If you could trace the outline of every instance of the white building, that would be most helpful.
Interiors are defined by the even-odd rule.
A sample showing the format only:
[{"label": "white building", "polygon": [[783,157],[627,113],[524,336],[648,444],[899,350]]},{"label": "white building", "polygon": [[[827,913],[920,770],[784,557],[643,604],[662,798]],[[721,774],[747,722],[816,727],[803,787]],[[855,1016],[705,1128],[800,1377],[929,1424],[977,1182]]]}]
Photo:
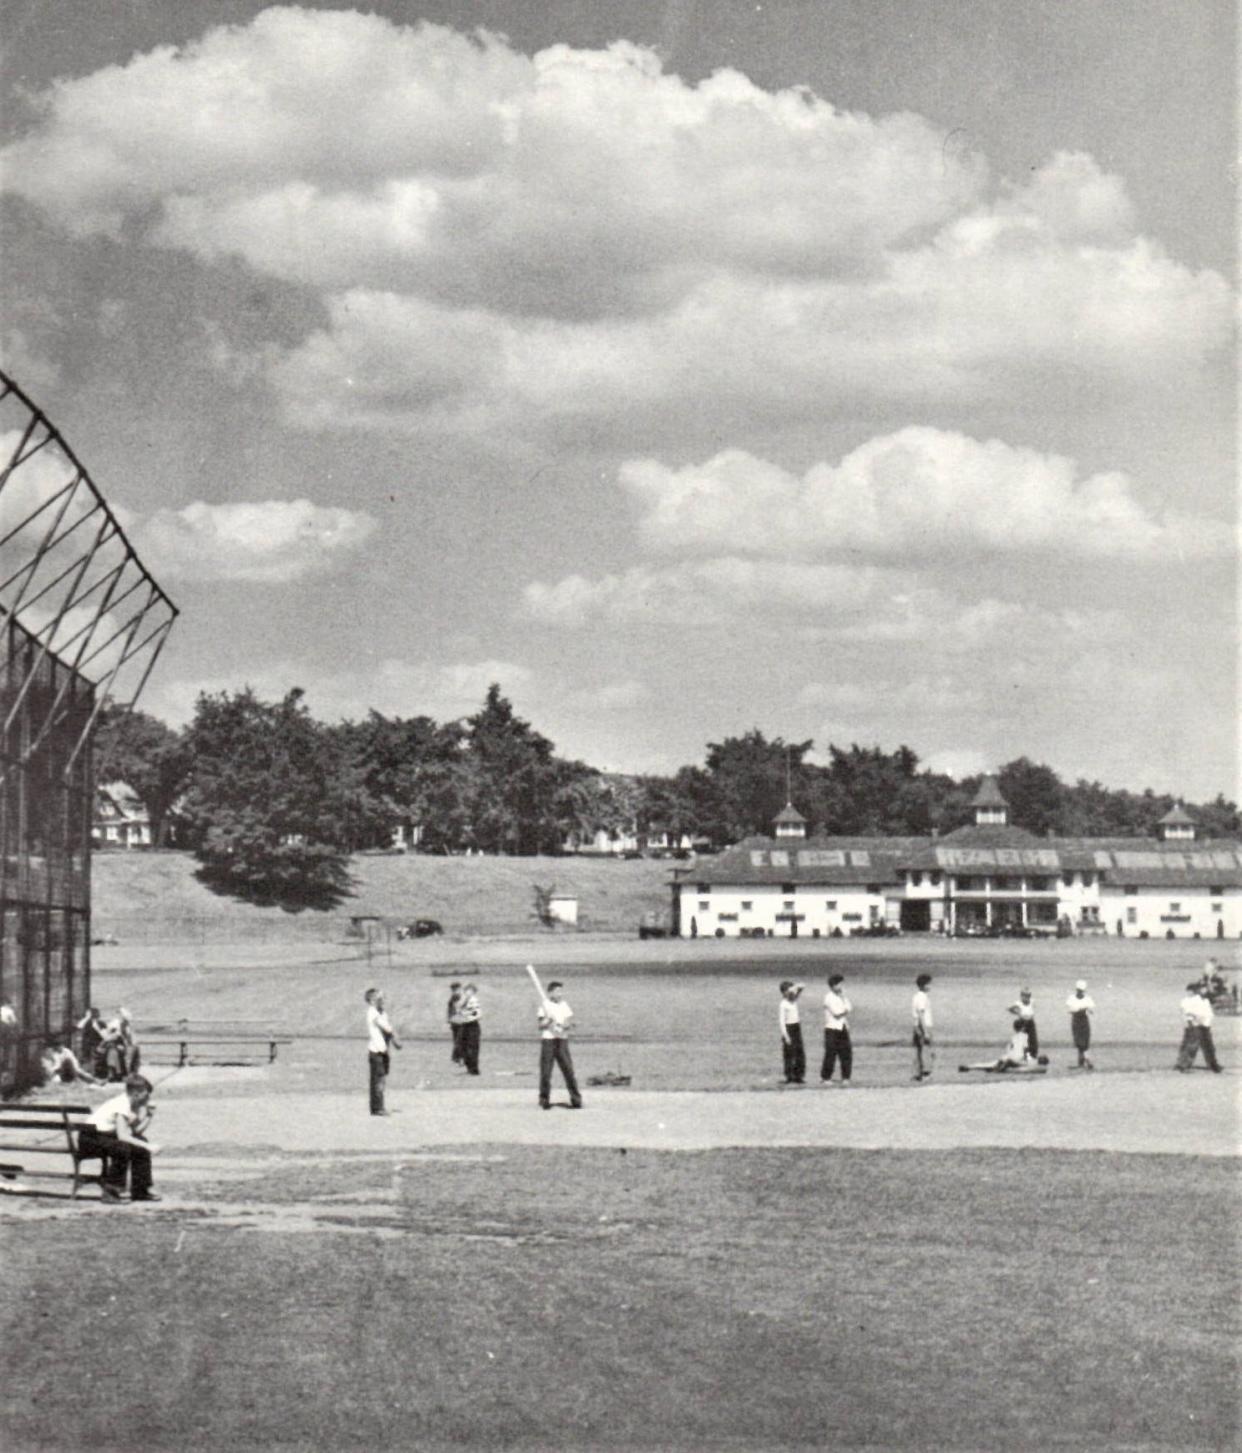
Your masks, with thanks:
[{"label": "white building", "polygon": [[987,778],[973,801],[975,823],[939,837],[882,838],[808,837],[805,820],[788,805],[776,819],[773,836],[747,839],[672,883],[674,923],[680,936],[833,936],[881,928],[970,935],[1005,932],[1104,933],[1137,937],[1242,937],[1242,844],[1231,840],[1198,844],[1193,819],[1179,806],[1161,820],[1158,839],[1042,838],[1008,824],[1008,806],[994,778]]}]

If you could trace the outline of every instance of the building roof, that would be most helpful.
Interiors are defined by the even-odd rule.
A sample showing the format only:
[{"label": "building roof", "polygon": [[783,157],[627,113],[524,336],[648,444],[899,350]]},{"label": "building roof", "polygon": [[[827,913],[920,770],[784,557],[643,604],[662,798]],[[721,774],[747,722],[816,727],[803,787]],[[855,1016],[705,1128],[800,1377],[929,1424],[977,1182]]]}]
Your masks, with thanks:
[{"label": "building roof", "polygon": [[774,820],[774,824],[805,824],[807,819],[796,810],[791,803],[787,803],[776,816]]},{"label": "building roof", "polygon": [[1195,822],[1181,803],[1177,804],[1158,820],[1160,825],[1194,826]]},{"label": "building roof", "polygon": [[969,806],[975,807],[1005,808],[1009,806],[999,787],[998,779],[994,776],[990,775],[984,777]]},{"label": "building roof", "polygon": [[783,884],[838,886],[898,883],[903,871],[922,870],[960,873],[1050,876],[1076,871],[1100,873],[1103,881],[1114,886],[1181,887],[1242,887],[1242,843],[1230,839],[1195,845],[1193,849],[1150,839],[1122,838],[1041,838],[1022,829],[999,827],[965,828],[937,839],[922,837],[815,837],[796,843],[757,835],[677,873],[675,881],[708,883],[715,887]]}]

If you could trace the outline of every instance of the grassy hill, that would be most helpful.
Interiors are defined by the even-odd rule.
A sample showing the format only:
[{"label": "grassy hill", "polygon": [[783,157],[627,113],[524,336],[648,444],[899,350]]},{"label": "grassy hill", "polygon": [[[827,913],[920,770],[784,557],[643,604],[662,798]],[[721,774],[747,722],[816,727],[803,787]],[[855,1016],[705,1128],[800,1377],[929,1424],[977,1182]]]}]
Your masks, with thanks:
[{"label": "grassy hill", "polygon": [[409,855],[359,856],[351,860],[352,894],[334,910],[291,913],[277,908],[263,908],[217,894],[198,881],[192,856],[176,852],[101,852],[93,860],[93,915],[95,935],[112,933],[123,943],[182,941],[267,941],[297,937],[324,939],[342,937],[351,914],[375,914],[396,924],[424,915],[441,921],[447,935],[506,934],[531,930],[534,883],[579,897],[580,927],[589,932],[633,932],[643,912],[669,906],[670,863],[663,861],[624,861],[571,857],[541,858],[452,857]]}]

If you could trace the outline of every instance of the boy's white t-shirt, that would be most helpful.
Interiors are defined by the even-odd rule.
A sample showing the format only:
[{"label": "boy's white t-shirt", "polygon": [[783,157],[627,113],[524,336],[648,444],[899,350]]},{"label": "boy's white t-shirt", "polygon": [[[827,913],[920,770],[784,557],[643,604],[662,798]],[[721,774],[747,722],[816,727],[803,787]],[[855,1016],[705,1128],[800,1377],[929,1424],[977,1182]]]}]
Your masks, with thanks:
[{"label": "boy's white t-shirt", "polygon": [[933,1027],[932,1013],[929,995],[923,990],[917,990],[912,999],[912,1016],[915,1029],[920,1027],[929,1030]]},{"label": "boy's white t-shirt", "polygon": [[544,1002],[539,1012],[541,1021],[541,1039],[566,1039],[573,1016],[570,1006],[564,1001],[555,1002],[549,1000]]},{"label": "boy's white t-shirt", "polygon": [[796,1000],[790,1000],[783,996],[780,1001],[779,1022],[782,1028],[791,1025],[800,1024],[800,1015],[799,1006]]}]

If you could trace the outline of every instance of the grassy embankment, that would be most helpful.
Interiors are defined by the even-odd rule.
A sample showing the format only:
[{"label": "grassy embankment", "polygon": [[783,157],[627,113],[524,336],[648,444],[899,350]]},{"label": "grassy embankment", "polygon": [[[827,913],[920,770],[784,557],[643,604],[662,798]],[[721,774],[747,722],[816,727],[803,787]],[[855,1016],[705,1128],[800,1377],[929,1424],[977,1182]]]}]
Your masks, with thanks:
[{"label": "grassy embankment", "polygon": [[198,881],[192,856],[180,853],[97,852],[93,861],[93,915],[96,934],[112,933],[124,944],[186,942],[222,943],[341,939],[351,914],[374,914],[395,924],[425,915],[440,920],[447,936],[500,935],[533,931],[533,885],[550,886],[579,898],[582,932],[633,933],[643,912],[669,905],[670,862],[641,860],[621,861],[574,857],[540,858],[450,857],[413,855],[357,856],[351,861],[352,894],[332,910],[291,913],[217,894]]}]

